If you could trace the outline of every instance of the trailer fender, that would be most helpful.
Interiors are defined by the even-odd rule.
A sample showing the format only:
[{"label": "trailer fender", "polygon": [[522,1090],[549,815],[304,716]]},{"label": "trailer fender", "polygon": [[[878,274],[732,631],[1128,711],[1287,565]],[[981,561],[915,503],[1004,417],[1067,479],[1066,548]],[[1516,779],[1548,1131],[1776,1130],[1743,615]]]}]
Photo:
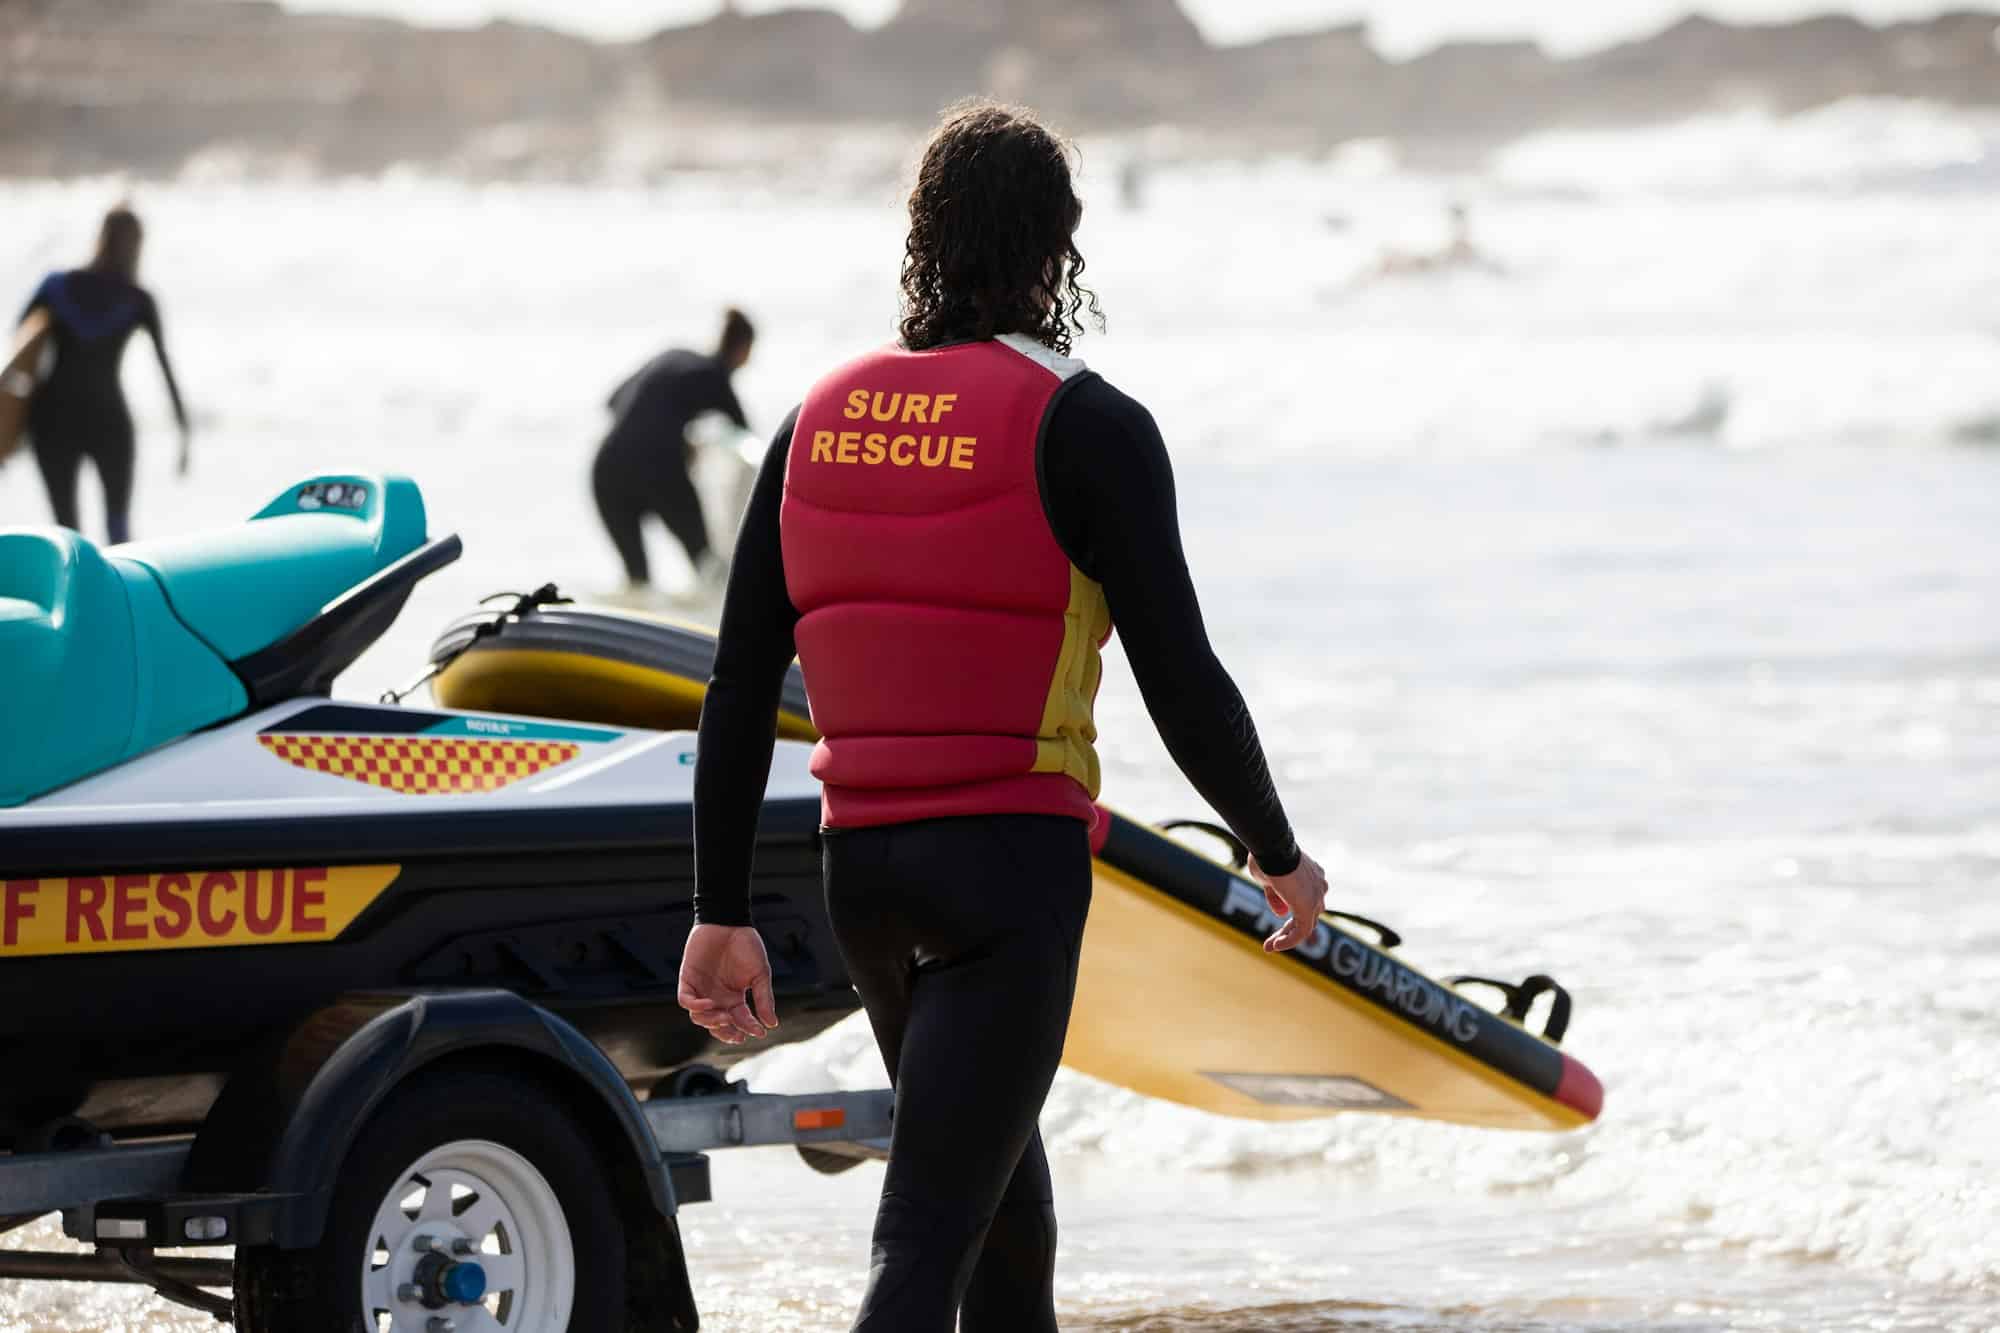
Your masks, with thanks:
[{"label": "trailer fender", "polygon": [[278,1194],[296,1201],[281,1210],[274,1239],[284,1249],[317,1245],[325,1224],[328,1202],[349,1148],[374,1110],[403,1079],[443,1060],[474,1054],[519,1062],[523,1075],[564,1086],[616,1122],[658,1214],[671,1219],[677,1206],[668,1172],[634,1095],[602,1050],[561,1018],[506,990],[349,995],[309,1016],[273,1046],[255,1053],[236,1070],[195,1138],[182,1188],[194,1192]]}]

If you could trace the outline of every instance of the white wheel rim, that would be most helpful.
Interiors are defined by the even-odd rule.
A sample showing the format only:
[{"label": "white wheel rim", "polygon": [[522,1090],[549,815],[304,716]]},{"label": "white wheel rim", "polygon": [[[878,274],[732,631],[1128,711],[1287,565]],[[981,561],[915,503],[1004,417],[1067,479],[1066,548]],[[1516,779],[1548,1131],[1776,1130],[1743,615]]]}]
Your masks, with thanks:
[{"label": "white wheel rim", "polygon": [[[509,1148],[488,1141],[468,1140],[439,1145],[406,1168],[378,1207],[361,1264],[363,1325],[375,1333],[431,1333],[450,1324],[456,1333],[562,1333],[568,1326],[574,1295],[575,1267],[571,1233],[554,1190],[531,1162]],[[433,1248],[452,1264],[476,1264],[485,1274],[485,1293],[477,1303],[439,1302]]]}]

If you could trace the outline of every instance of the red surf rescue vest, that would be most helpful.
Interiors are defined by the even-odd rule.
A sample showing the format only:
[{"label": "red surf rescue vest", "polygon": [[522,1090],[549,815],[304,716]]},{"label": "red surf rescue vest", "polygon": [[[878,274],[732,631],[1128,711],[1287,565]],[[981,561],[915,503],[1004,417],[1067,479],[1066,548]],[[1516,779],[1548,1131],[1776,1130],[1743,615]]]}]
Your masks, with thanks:
[{"label": "red surf rescue vest", "polygon": [[823,785],[823,821],[829,828],[860,827],[947,816],[1019,813],[1070,815],[1090,823],[1100,782],[1092,710],[1111,622],[1101,588],[1072,565],[1050,529],[1040,494],[1038,450],[1043,427],[1063,387],[1085,368],[1017,334],[918,352],[891,347],[859,358],[817,382],[804,401],[792,437],[780,524],[789,597],[801,615],[795,639],[819,740],[810,768]]}]

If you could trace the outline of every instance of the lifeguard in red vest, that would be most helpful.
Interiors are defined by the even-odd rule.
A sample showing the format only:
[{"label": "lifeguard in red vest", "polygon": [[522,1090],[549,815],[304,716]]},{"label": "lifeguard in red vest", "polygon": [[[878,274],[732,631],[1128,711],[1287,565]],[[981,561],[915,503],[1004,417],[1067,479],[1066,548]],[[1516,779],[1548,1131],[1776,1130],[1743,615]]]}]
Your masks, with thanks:
[{"label": "lifeguard in red vest", "polygon": [[1099,785],[1092,708],[1101,673],[1098,652],[1112,627],[1103,589],[1070,562],[1043,512],[1037,458],[1050,413],[1084,368],[1020,334],[922,350],[887,348],[840,367],[808,392],[794,428],[780,521],[787,593],[800,616],[794,633],[821,739],[811,767],[823,784],[826,826],[855,828],[950,816],[1044,813],[1090,822]]},{"label": "lifeguard in red vest", "polygon": [[1288,949],[1309,938],[1325,901],[1325,875],[1296,845],[1244,700],[1210,648],[1180,545],[1170,460],[1149,413],[1068,354],[1096,300],[1080,283],[1079,204],[1064,143],[1024,113],[987,103],[954,109],[929,141],[911,197],[899,343],[850,360],[816,383],[771,444],[740,533],[700,735],[695,781],[697,921],[686,946],[679,997],[693,1020],[727,1043],[757,1038],[776,1023],[767,957],[749,911],[750,862],[784,674],[796,654],[821,738],[811,764],[822,785],[828,914],[897,1091],[896,1128],[875,1229],[871,1279],[854,1329],[876,1333],[1033,1333],[1054,1331],[1055,1224],[1050,1177],[1035,1123],[1062,1054],[1091,885],[1090,840],[1100,779],[1093,714],[1102,646],[1116,622],[1149,712],[1183,772],[1251,850],[1273,907],[1288,918],[1266,947]]}]

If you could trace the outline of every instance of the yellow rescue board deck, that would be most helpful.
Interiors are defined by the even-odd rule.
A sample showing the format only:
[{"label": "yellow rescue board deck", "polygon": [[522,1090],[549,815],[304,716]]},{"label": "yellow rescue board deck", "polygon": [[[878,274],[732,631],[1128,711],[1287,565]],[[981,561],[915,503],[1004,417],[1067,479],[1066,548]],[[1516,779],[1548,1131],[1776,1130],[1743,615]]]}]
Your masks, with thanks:
[{"label": "yellow rescue board deck", "polygon": [[1566,1130],[1591,1121],[1601,1107],[1601,1088],[1587,1070],[1551,1043],[1394,957],[1328,916],[1305,944],[1283,955],[1266,954],[1261,941],[1278,925],[1259,886],[1143,825],[1104,809],[1096,833],[1095,885],[1065,1063],[1141,1093],[1220,1113],[1258,1119],[1300,1119],[1353,1109],[1504,1128]]},{"label": "yellow rescue board deck", "polygon": [[[1065,1064],[1134,1091],[1217,1113],[1264,1120],[1300,1119],[1361,1110],[1501,1128],[1565,1130],[1590,1122],[1601,1109],[1602,1089],[1592,1073],[1549,1041],[1390,955],[1393,938],[1371,943],[1328,915],[1305,945],[1284,955],[1266,955],[1260,941],[1276,927],[1259,885],[1146,826],[1104,809],[1094,834],[1094,889]],[[667,729],[695,727],[713,658],[713,633],[697,626],[620,610],[551,604],[465,618],[447,629],[433,650],[434,694],[448,707]],[[781,702],[780,736],[814,739],[803,680],[794,664]]]}]

